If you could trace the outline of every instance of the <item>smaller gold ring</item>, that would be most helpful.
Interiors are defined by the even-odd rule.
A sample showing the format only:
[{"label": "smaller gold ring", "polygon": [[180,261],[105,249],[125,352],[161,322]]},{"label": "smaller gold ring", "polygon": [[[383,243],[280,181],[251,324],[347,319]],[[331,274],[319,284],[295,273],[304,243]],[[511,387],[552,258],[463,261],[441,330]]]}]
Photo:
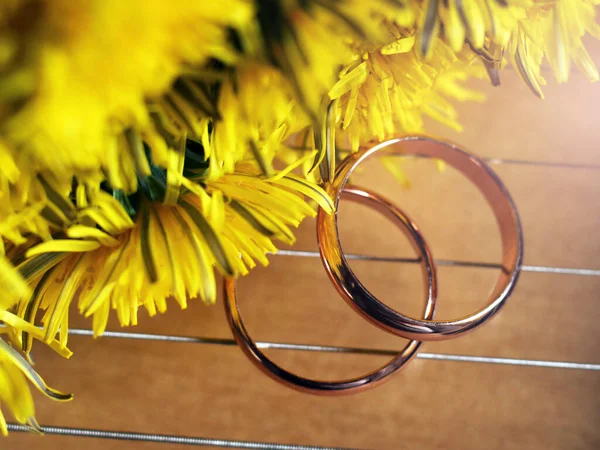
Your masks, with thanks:
[{"label": "smaller gold ring", "polygon": [[[292,373],[280,367],[268,358],[258,347],[249,334],[242,321],[238,307],[236,292],[236,281],[232,278],[225,278],[224,283],[224,302],[227,319],[237,343],[248,358],[263,372],[272,378],[281,383],[297,390],[313,394],[330,396],[354,393],[374,386],[388,379],[390,375],[397,372],[413,358],[421,345],[419,341],[411,340],[398,355],[378,369],[366,375],[341,381],[324,381],[305,378]],[[425,241],[418,228],[403,212],[388,201],[381,197],[360,189],[346,187],[343,193],[353,201],[363,203],[378,210],[394,221],[408,237],[420,258],[422,271],[424,276],[426,304],[424,314],[425,319],[433,319],[437,296],[437,280],[434,260]]]}]

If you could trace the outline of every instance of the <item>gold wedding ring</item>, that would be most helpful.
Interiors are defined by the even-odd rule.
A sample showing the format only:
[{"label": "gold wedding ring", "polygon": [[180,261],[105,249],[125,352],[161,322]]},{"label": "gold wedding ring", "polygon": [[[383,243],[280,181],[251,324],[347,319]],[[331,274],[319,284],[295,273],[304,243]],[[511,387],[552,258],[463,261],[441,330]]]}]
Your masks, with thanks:
[{"label": "gold wedding ring", "polygon": [[336,211],[349,177],[360,164],[375,154],[394,155],[415,155],[440,159],[457,169],[476,185],[487,201],[495,215],[500,232],[502,248],[502,270],[486,306],[468,316],[451,320],[416,319],[395,311],[380,301],[365,288],[350,268],[342,249],[338,231],[337,212],[330,216],[320,209],[317,220],[317,233],[322,261],[331,280],[340,294],[354,310],[370,322],[387,331],[405,338],[423,341],[450,339],[480,326],[496,314],[508,299],[519,277],[523,255],[523,243],[521,223],[514,203],[509,193],[498,177],[483,161],[451,144],[423,136],[406,136],[392,139],[350,155],[340,164],[333,179],[325,186],[334,201]]},{"label": "gold wedding ring", "polygon": [[[236,290],[236,281],[232,278],[226,278],[224,282],[225,309],[228,321],[237,343],[249,359],[263,372],[277,381],[297,390],[322,395],[341,395],[359,391],[372,387],[386,380],[389,376],[398,371],[412,359],[422,343],[412,339],[396,357],[378,369],[366,375],[341,381],[324,381],[305,378],[292,373],[280,367],[265,355],[250,336],[244,325],[238,308]],[[423,317],[429,321],[433,318],[437,296],[437,284],[435,264],[430,251],[417,226],[398,208],[385,199],[370,192],[356,188],[345,187],[339,191],[340,197],[347,197],[352,201],[362,203],[381,212],[398,226],[410,240],[419,257],[424,278],[426,303]],[[345,275],[340,272],[341,277]]]}]

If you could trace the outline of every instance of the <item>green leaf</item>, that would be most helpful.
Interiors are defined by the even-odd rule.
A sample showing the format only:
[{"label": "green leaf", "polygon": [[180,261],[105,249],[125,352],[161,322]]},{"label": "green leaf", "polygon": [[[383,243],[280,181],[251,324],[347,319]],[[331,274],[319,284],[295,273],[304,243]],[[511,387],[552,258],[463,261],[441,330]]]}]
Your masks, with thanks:
[{"label": "green leaf", "polygon": [[137,213],[136,209],[131,203],[130,197],[124,193],[124,191],[117,189],[112,192],[113,197],[118,201],[130,217],[134,217]]},{"label": "green leaf", "polygon": [[152,201],[161,202],[163,201],[166,191],[166,182],[162,180],[162,177],[159,172],[145,177],[138,177],[139,190],[144,196]]}]

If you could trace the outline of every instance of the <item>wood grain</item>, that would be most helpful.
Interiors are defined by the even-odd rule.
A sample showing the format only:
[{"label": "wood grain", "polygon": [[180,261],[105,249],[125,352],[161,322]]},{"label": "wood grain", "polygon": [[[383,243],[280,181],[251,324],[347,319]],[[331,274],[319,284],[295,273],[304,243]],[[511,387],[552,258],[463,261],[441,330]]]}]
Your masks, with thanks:
[{"label": "wood grain", "polygon": [[[73,336],[70,342],[75,355],[68,363],[38,347],[34,357],[50,385],[76,393],[74,403],[58,404],[37,397],[38,417],[41,424],[274,442],[384,449],[600,449],[600,372],[416,360],[386,385],[356,396],[330,399],[299,394],[278,385],[257,371],[235,347],[151,342]],[[598,108],[600,88],[574,73],[569,84],[546,86],[546,101],[540,102],[511,71],[505,73],[501,90],[481,85],[489,97],[488,103],[458,105],[466,131],[460,135],[432,124],[431,130],[482,156],[527,160],[600,164]],[[515,293],[502,313],[484,328],[457,340],[424,345],[424,351],[432,352],[600,363],[598,294],[600,277],[524,273]],[[249,328],[258,340],[399,349],[404,342],[363,322],[333,292],[317,258],[272,256],[269,268],[258,269],[240,283],[240,305]],[[600,269],[600,199],[600,171],[506,164],[494,166],[517,202],[525,226],[525,264]],[[401,190],[377,162],[369,163],[355,181],[384,193],[404,208],[420,225],[437,259],[499,262],[499,239],[492,214],[476,190],[452,170],[439,173],[430,161],[405,161],[404,166],[414,185],[411,190]],[[410,256],[410,249],[396,229],[366,208],[342,204],[342,243],[346,252],[393,256]],[[351,264],[372,291],[393,306],[417,315],[422,307],[423,295],[418,267],[388,263],[355,261]],[[460,316],[481,305],[496,278],[495,270],[440,267],[440,318]],[[210,308],[193,301],[184,313],[173,303],[167,314],[150,320],[144,317],[135,331],[230,338],[220,302]],[[305,375],[333,379],[372,369],[384,361],[383,357],[272,351],[275,360]],[[95,450],[163,450],[177,446],[50,436],[42,438],[15,433],[0,442],[0,449]],[[314,221],[308,220],[299,228],[297,249],[316,250]],[[90,327],[88,322],[74,316],[72,326]]]}]

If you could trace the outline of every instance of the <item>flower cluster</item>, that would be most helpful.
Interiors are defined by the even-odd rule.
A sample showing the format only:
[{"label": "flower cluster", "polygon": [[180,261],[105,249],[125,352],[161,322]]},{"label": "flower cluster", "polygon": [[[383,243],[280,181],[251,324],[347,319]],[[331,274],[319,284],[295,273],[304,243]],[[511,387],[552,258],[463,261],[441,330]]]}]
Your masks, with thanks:
[{"label": "flower cluster", "polygon": [[[140,307],[150,315],[165,311],[173,299],[183,308],[194,298],[212,304],[216,297],[215,271],[225,276],[244,275],[258,263],[268,265],[267,255],[277,251],[274,241],[294,243],[293,229],[318,206],[331,213],[333,208],[314,169],[326,162],[331,170],[338,147],[353,151],[366,142],[400,132],[422,132],[424,115],[456,129],[461,129],[451,101],[483,101],[483,96],[463,85],[471,77],[487,77],[498,85],[502,66],[512,64],[536,96],[542,96],[541,66],[545,57],[559,83],[567,80],[572,61],[594,82],[599,75],[581,41],[586,32],[600,38],[593,0],[226,0],[215,2],[176,0],[94,0],[83,2],[64,0],[11,0],[0,3],[0,290],[0,406],[6,406],[17,421],[38,430],[27,380],[51,398],[68,401],[71,396],[49,389],[29,363],[33,342],[44,343],[67,358],[69,312],[74,302],[80,313],[92,318],[94,334],[102,335],[112,311],[123,326],[136,324]],[[6,422],[0,411],[0,431],[6,434]]]}]

